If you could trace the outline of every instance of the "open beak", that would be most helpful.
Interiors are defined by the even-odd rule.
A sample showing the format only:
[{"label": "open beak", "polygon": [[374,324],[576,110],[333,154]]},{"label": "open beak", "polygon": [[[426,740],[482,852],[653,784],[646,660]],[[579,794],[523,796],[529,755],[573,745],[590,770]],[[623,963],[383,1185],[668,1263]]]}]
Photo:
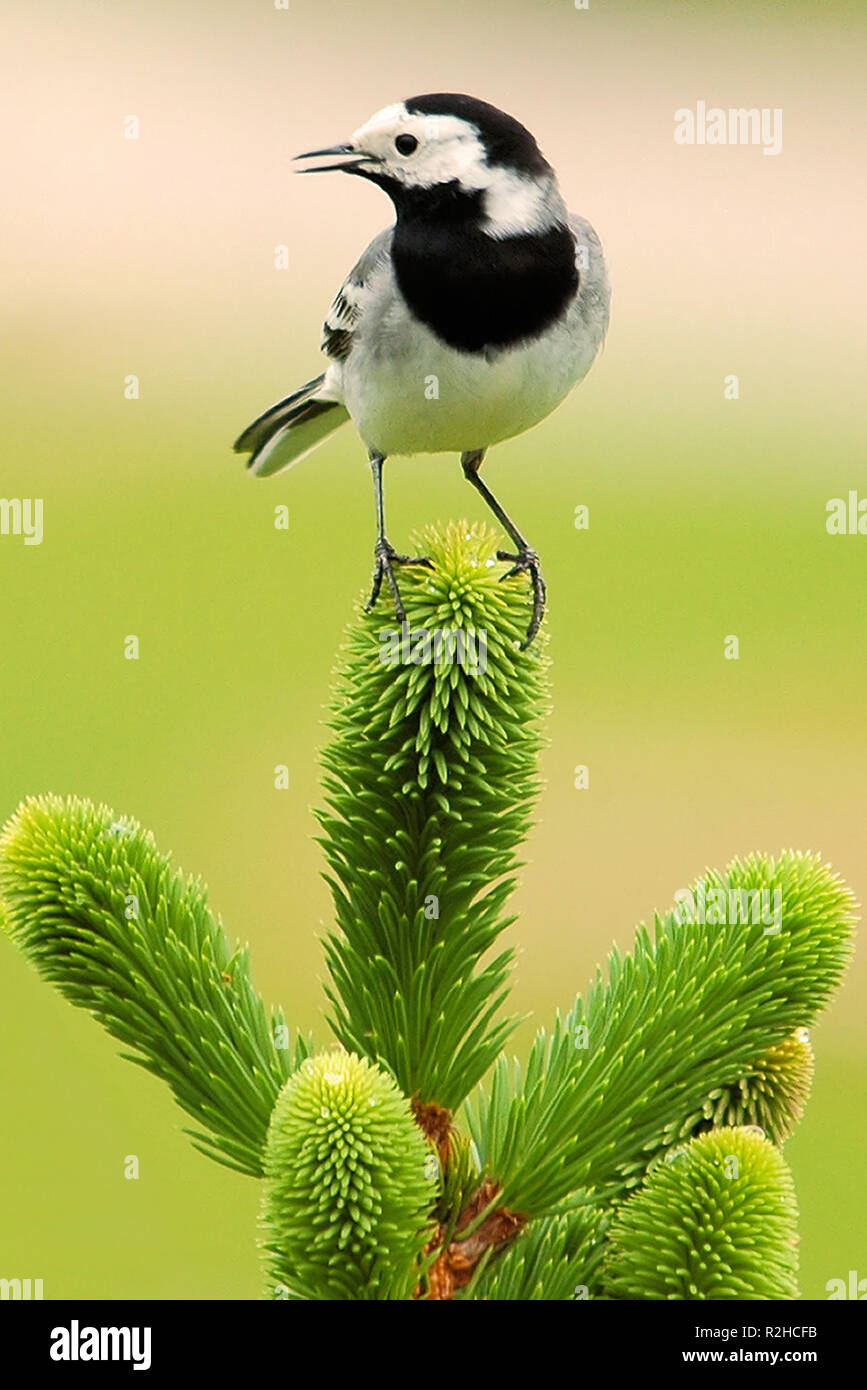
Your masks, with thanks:
[{"label": "open beak", "polygon": [[376,157],[357,151],[352,144],[344,144],[308,152],[295,156],[295,160],[305,160],[317,158],[351,156],[349,160],[345,158],[336,162],[298,169],[299,173],[325,172],[334,171],[365,173],[369,171],[371,165],[379,162]]}]

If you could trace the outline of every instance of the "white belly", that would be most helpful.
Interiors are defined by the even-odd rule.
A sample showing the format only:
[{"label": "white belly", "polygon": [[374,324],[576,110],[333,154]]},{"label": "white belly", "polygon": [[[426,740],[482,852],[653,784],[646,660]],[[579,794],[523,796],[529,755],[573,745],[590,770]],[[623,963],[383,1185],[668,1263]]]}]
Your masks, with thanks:
[{"label": "white belly", "polygon": [[520,434],[546,417],[590,369],[604,331],[594,333],[577,303],[542,339],[496,353],[489,362],[483,354],[458,352],[444,344],[426,327],[410,319],[403,305],[384,287],[366,303],[364,329],[357,331],[350,354],[337,372],[329,372],[329,384],[343,400],[367,447],[383,455],[475,451]]}]

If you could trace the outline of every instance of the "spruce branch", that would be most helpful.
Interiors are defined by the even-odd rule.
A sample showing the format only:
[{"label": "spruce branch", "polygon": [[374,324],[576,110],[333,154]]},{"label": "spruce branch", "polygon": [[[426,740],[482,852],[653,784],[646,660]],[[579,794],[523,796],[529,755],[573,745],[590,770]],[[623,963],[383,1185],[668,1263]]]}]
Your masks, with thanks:
[{"label": "spruce branch", "polygon": [[506,567],[495,560],[497,538],[488,528],[461,524],[422,537],[433,569],[406,569],[401,578],[408,625],[396,630],[379,611],[359,616],[350,629],[334,700],[331,741],[324,753],[326,808],[319,814],[339,930],[326,940],[335,1033],[345,1046],[387,1066],[409,1096],[453,1110],[494,1061],[514,1023],[494,1017],[505,995],[510,949],[479,967],[481,958],[512,919],[503,915],[538,786],[539,724],[545,705],[544,661],[538,641],[528,652],[518,650],[525,631],[523,577],[501,581]]},{"label": "spruce branch", "polygon": [[[539,722],[546,705],[546,662],[539,643],[525,652],[527,579],[503,576],[494,534],[481,527],[452,526],[424,537],[433,568],[407,570],[401,581],[409,623],[397,630],[383,613],[357,617],[348,634],[335,695],[320,822],[337,922],[325,945],[337,1046],[316,1057],[303,1037],[290,1049],[282,1013],[269,1018],[250,981],[246,951],[231,949],[199,883],[181,877],[140,826],[82,800],[45,797],[24,802],[0,835],[0,922],[42,974],[132,1050],[126,1056],[162,1077],[200,1128],[188,1131],[203,1153],[263,1180],[262,1238],[275,1297],[345,1299],[796,1298],[792,1183],[778,1150],[800,1118],[813,1072],[807,1030],[837,985],[851,950],[854,902],[848,889],[816,855],[752,856],[701,878],[688,896],[702,914],[673,911],[638,930],[631,954],[615,952],[569,1014],[538,1034],[525,1065],[498,1054],[514,1023],[501,1015],[512,952],[495,952],[538,787]],[[742,904],[779,894],[779,920],[748,922]]]},{"label": "spruce branch", "polygon": [[590,1186],[605,1200],[616,1200],[640,1179],[657,1152],[701,1128],[708,1096],[718,1088],[735,1087],[755,1073],[758,1062],[797,1028],[811,1025],[839,981],[850,953],[855,902],[844,883],[816,856],[786,852],[776,860],[758,854],[731,864],[725,874],[710,873],[694,887],[695,895],[779,890],[782,896],[781,930],[773,935],[760,925],[685,922],[675,912],[655,921],[655,940],[640,926],[631,956],[610,955],[607,984],[600,975],[568,1017],[536,1037],[526,1068],[499,1060],[489,1090],[482,1088],[466,1112],[483,1162],[501,1184],[504,1203],[530,1216],[541,1215],[575,1189]]},{"label": "spruce branch", "polygon": [[607,1295],[618,1299],[797,1299],[797,1211],[792,1177],[778,1149],[758,1131],[748,1128],[724,1128],[706,1132],[653,1168],[642,1187],[619,1208],[611,1227],[604,1282]]},{"label": "spruce branch", "polygon": [[251,985],[247,950],[231,949],[221,925],[210,912],[202,883],[181,876],[136,822],[81,799],[46,796],[25,800],[0,834],[0,895],[5,929],[44,978],[54,984],[71,1003],[89,1011],[114,1037],[135,1051],[121,1054],[168,1082],[179,1105],[204,1129],[187,1129],[197,1149],[227,1166],[258,1177],[272,1108],[289,1072],[309,1054],[309,1043],[299,1036],[293,1049],[275,1047],[275,1029],[286,1035],[283,1014],[275,1010],[269,1023],[262,1000]]}]

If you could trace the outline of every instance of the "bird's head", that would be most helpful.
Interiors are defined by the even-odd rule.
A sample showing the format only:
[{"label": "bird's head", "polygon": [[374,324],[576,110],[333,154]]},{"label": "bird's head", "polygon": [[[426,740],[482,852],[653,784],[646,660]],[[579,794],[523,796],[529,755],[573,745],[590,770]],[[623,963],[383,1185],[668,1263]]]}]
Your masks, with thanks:
[{"label": "bird's head", "polygon": [[302,172],[342,171],[360,176],[380,185],[391,197],[399,217],[442,215],[473,218],[483,224],[490,235],[503,237],[545,230],[566,216],[554,173],[530,132],[515,119],[488,103],[461,94],[430,94],[412,98],[379,111],[354,133],[350,142],[298,156],[299,161],[329,157],[333,162],[305,168]]}]

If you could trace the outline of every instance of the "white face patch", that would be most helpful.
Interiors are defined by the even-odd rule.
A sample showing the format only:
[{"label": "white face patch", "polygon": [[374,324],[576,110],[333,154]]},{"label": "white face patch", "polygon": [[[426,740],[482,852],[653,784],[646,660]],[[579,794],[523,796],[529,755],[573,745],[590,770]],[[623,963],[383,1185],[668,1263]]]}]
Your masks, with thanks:
[{"label": "white face patch", "polygon": [[[354,133],[351,144],[360,153],[370,153],[383,162],[387,173],[409,187],[425,187],[458,179],[468,188],[484,187],[484,182],[480,181],[485,164],[484,148],[474,127],[457,117],[412,115],[401,103],[382,109]],[[418,148],[410,155],[401,155],[395,144],[397,136],[412,135],[418,142]]]},{"label": "white face patch", "polygon": [[[383,108],[352,135],[353,150],[377,157],[382,171],[409,188],[423,188],[458,180],[467,191],[484,191],[485,231],[497,238],[540,231],[567,217],[553,174],[534,179],[507,167],[488,164],[484,146],[476,127],[455,115],[421,115],[408,113],[403,102]],[[395,143],[400,135],[412,135],[419,143],[411,154],[401,154]]]}]

